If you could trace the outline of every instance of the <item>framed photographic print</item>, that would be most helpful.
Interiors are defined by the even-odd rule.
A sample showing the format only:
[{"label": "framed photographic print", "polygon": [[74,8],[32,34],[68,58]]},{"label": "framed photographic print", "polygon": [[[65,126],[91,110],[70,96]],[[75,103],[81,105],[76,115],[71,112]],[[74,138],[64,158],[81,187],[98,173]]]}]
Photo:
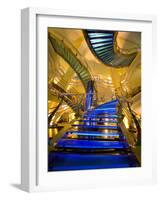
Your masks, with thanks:
[{"label": "framed photographic print", "polygon": [[155,18],[151,16],[139,16],[98,13],[73,12],[48,9],[28,8],[22,10],[22,19],[21,23],[22,33],[22,68],[21,75],[22,81],[21,96],[22,124],[21,128],[22,134],[22,157],[21,187],[27,191],[50,191],[66,189],[106,187],[110,185],[155,183],[155,161],[154,138],[151,133],[155,136],[152,124],[156,123],[152,115],[152,98],[149,91],[152,86],[151,81],[151,67],[154,67],[155,41]]}]

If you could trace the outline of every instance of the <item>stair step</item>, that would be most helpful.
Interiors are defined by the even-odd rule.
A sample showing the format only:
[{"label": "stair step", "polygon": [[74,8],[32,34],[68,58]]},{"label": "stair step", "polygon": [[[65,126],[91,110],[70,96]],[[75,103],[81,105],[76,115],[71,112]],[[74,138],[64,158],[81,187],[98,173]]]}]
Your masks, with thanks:
[{"label": "stair step", "polygon": [[67,139],[61,138],[63,139],[58,140],[56,147],[61,148],[70,148],[87,149],[125,149],[129,148],[129,146],[127,142],[113,141],[109,141],[93,140],[88,140],[72,139]]},{"label": "stair step", "polygon": [[97,114],[99,115],[95,114],[96,115],[92,114],[91,115],[89,114],[87,115],[86,113],[84,116],[86,119],[87,117],[90,118],[104,118],[108,119],[109,118],[121,118],[122,116],[117,115],[113,115],[111,114],[107,116],[108,115],[104,116],[106,115],[101,115]]},{"label": "stair step", "polygon": [[76,67],[76,71],[80,74],[82,71],[83,73],[83,70],[80,64],[78,63]]},{"label": "stair step", "polygon": [[112,114],[114,115],[118,113],[117,112],[113,110],[96,110],[91,113],[93,115],[106,114],[111,115],[109,114],[113,115]]},{"label": "stair step", "polygon": [[118,123],[118,121],[112,120],[107,120],[109,121],[103,120],[93,120],[89,119],[86,119],[82,120],[76,120],[74,121],[83,122],[93,122],[106,123]]},{"label": "stair step", "polygon": [[102,110],[100,111],[104,110],[108,110],[106,111],[111,110],[109,111],[113,110],[116,111],[116,108],[114,107],[98,107],[96,108],[92,111]]},{"label": "stair step", "polygon": [[90,125],[76,124],[71,125],[74,126],[80,127],[86,129],[86,128],[93,129],[112,129],[116,130],[119,129],[119,126],[108,126],[104,125],[106,126],[102,125],[104,126],[100,125]]},{"label": "stair step", "polygon": [[83,78],[84,75],[85,78],[85,75],[88,75],[86,71],[81,71],[80,74]]},{"label": "stair step", "polygon": [[121,132],[113,133],[106,133],[94,131],[69,131],[65,133],[65,135],[68,134],[66,135],[70,134],[74,134],[82,136],[110,136],[117,137],[121,135],[122,133]]}]

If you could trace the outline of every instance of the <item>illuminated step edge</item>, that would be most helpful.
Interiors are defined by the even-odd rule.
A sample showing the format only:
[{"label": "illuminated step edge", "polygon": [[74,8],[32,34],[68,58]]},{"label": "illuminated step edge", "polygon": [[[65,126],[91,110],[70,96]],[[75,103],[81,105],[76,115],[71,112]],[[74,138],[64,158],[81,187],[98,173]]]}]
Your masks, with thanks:
[{"label": "illuminated step edge", "polygon": [[91,125],[85,125],[81,124],[83,125],[79,124],[75,124],[71,125],[74,126],[81,127],[85,129],[85,128],[94,129],[115,129],[113,130],[119,129],[119,126],[102,126],[98,125],[98,126],[93,125],[95,126]]},{"label": "illuminated step edge", "polygon": [[[110,110],[112,111],[108,110],[109,111],[105,110],[100,110],[102,109],[98,110],[95,110],[91,112],[92,115],[105,114],[109,115],[113,115],[117,114],[117,111]],[[90,115],[90,114],[89,113],[89,115]]]},{"label": "illuminated step edge", "polygon": [[105,115],[101,115],[97,114],[99,115],[95,114],[88,114],[90,115],[85,114],[84,117],[87,118],[108,118],[106,119],[111,118],[109,119],[116,118],[122,118],[122,116],[113,115],[103,116]]},{"label": "illuminated step edge", "polygon": [[102,106],[102,107],[95,108],[94,111],[100,110],[109,111],[116,111],[116,108],[111,107],[110,109],[110,107],[108,108]]},{"label": "illuminated step edge", "polygon": [[69,131],[65,133],[64,136],[70,134],[74,134],[82,136],[112,136],[117,137],[121,135],[121,133],[117,132],[119,133],[106,133],[98,132],[94,132],[90,131],[92,132],[88,131],[89,132],[82,131],[84,132],[80,131],[82,132],[76,131]]},{"label": "illuminated step edge", "polygon": [[105,120],[97,120],[87,119],[83,119],[81,120],[74,120],[76,123],[76,121],[81,122],[92,122],[105,123],[118,123],[118,121],[114,120],[107,120],[109,121]]}]

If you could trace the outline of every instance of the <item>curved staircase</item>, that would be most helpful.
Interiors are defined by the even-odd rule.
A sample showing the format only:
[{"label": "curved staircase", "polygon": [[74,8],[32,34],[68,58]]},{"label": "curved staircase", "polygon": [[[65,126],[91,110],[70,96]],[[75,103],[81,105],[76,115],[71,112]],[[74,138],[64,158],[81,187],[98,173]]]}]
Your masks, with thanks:
[{"label": "curved staircase", "polygon": [[116,43],[115,39],[117,33],[114,31],[93,30],[92,30],[85,30],[84,33],[86,40],[91,50],[97,58],[103,62],[103,63],[109,65],[107,66],[117,67],[115,68],[121,67],[125,67],[130,65],[136,56],[136,53],[133,53],[126,55],[119,52],[117,52],[116,47],[115,49]]},{"label": "curved staircase", "polygon": [[140,166],[140,165],[136,157],[132,151],[124,135],[119,126],[119,121],[122,120],[122,115],[119,114],[117,108],[119,103],[117,99],[111,101],[96,107],[92,109],[92,103],[91,99],[92,95],[88,95],[89,90],[91,92],[90,88],[88,88],[86,97],[89,104],[87,102],[86,111],[83,117],[76,120],[74,122],[71,129],[64,133],[62,137],[58,141],[55,146],[55,152],[49,152],[49,163],[48,170],[51,171],[72,170],[89,169],[114,168],[131,167],[136,167]]}]

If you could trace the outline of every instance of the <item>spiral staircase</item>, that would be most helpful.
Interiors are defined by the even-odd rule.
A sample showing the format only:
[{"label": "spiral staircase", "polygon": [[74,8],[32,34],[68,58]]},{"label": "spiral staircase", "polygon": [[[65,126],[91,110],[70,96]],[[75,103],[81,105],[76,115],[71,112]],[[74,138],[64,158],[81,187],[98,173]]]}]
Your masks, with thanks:
[{"label": "spiral staircase", "polygon": [[85,33],[84,34],[89,47],[96,57],[100,60],[105,64],[109,66],[115,67],[117,68],[122,67],[126,67],[130,65],[136,56],[136,53],[131,53],[127,55],[126,53],[126,55],[122,53],[117,50],[117,44],[115,39],[117,34],[116,32],[112,31],[91,30],[87,30],[83,32]]}]

